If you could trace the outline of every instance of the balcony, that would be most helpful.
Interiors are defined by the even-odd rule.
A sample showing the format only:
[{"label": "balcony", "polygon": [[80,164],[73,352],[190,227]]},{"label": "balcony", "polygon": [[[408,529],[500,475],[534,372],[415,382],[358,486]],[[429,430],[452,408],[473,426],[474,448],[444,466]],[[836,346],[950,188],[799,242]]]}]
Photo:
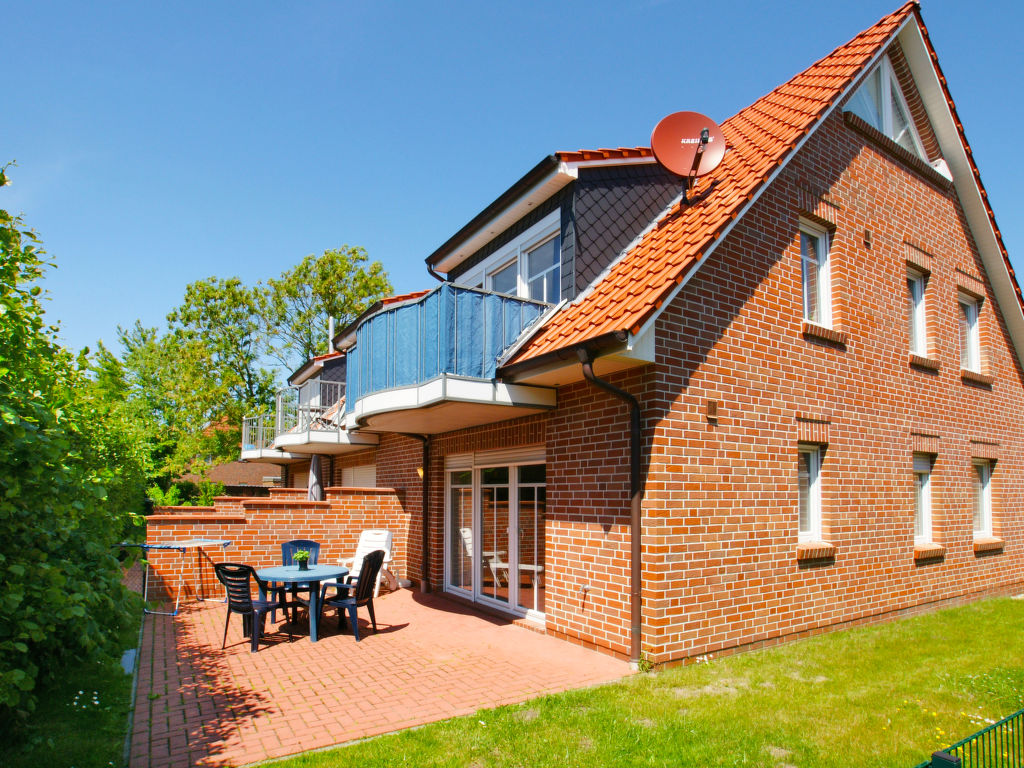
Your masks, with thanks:
[{"label": "balcony", "polygon": [[246,417],[243,421],[243,431],[241,459],[251,461],[285,464],[305,459],[312,454],[338,454],[362,449],[376,445],[379,441],[376,435],[347,433],[343,425],[345,383],[315,379],[296,387],[286,387],[277,392],[275,414]]},{"label": "balcony", "polygon": [[379,439],[374,435],[360,435],[348,433],[343,427],[345,384],[341,382],[325,381],[314,379],[298,387],[287,387],[278,392],[277,399],[274,447],[296,454],[338,454],[376,445]]},{"label": "balcony", "polygon": [[545,303],[445,283],[417,300],[382,310],[364,320],[355,330],[354,343],[347,351],[348,358],[344,423],[348,430],[367,429],[384,432],[438,433],[538,413],[556,406],[556,394],[553,388],[511,384],[495,379],[497,361],[548,308]]},{"label": "balcony", "polygon": [[244,461],[278,464],[288,464],[303,459],[303,456],[293,454],[274,448],[273,444],[275,435],[275,414],[262,414],[245,417],[242,424],[242,440],[240,458]]}]

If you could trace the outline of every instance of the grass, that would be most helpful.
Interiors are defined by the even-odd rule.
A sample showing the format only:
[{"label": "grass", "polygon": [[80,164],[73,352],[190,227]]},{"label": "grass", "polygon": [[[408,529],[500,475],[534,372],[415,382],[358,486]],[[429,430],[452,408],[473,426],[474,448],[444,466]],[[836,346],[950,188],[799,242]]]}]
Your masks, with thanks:
[{"label": "grass", "polygon": [[[38,706],[16,741],[0,741],[0,764],[5,768],[112,768],[121,768],[131,692],[131,675],[125,674],[118,658],[97,662],[73,664],[61,678],[40,692]],[[131,611],[131,621],[119,630],[122,649],[137,647],[142,608],[141,598],[132,597],[139,603]]]},{"label": "grass", "polygon": [[541,698],[327,751],[312,752],[274,763],[275,768],[326,768],[330,766],[570,766],[611,765],[650,766],[820,766],[824,768],[861,765],[910,767],[929,757],[931,753],[1024,706],[1024,602],[1002,598],[875,626],[833,633],[779,647],[633,677],[616,684]]}]

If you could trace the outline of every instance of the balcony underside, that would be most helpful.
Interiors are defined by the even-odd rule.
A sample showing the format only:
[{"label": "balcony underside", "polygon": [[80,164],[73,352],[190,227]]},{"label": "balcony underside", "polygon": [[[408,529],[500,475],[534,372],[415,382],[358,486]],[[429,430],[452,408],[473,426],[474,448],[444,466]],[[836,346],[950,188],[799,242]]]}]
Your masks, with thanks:
[{"label": "balcony underside", "polygon": [[347,432],[341,427],[329,429],[289,432],[277,435],[274,445],[292,454],[300,454],[305,458],[312,454],[335,455],[353,452],[376,446],[380,440],[376,435]]},{"label": "balcony underside", "polygon": [[346,426],[350,429],[365,429],[383,432],[403,432],[425,434],[435,434],[502,421],[542,412],[556,407],[556,390],[549,388],[473,379],[444,374],[422,385],[397,388],[370,394],[354,402],[350,413],[346,414]]},{"label": "balcony underside", "polygon": [[240,459],[247,462],[272,464],[279,465],[286,465],[305,460],[307,456],[301,455],[272,448],[251,448],[240,451]]}]

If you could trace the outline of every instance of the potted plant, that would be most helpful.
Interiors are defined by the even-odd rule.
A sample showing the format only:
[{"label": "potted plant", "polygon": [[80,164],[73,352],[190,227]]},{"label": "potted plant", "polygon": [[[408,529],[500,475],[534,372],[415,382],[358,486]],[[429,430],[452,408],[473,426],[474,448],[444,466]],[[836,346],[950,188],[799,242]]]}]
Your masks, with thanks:
[{"label": "potted plant", "polygon": [[298,563],[299,569],[300,570],[304,571],[309,569],[308,564],[310,553],[308,550],[298,550],[291,556],[294,562]]}]

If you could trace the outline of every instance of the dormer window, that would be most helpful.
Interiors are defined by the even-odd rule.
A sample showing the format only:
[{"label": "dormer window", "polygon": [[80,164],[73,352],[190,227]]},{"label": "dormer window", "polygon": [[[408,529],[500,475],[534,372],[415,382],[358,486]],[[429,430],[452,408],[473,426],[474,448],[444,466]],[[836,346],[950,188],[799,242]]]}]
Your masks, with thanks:
[{"label": "dormer window", "polygon": [[481,286],[490,291],[555,304],[560,300],[561,262],[560,211],[555,211],[502,247],[481,263],[477,269],[459,276],[455,281],[461,285]]},{"label": "dormer window", "polygon": [[925,153],[910,116],[910,112],[889,58],[885,56],[847,103],[846,109],[861,117],[867,123],[904,148],[922,159],[926,159]]}]

